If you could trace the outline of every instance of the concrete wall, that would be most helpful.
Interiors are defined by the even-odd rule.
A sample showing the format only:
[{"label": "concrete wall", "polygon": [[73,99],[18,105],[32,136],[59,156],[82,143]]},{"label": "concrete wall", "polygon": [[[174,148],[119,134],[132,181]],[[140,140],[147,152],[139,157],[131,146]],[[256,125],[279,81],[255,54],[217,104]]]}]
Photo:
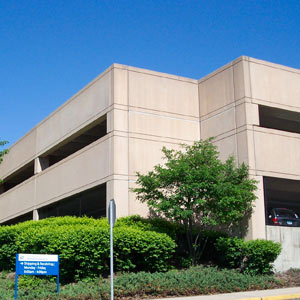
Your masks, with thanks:
[{"label": "concrete wall", "polygon": [[0,195],[0,223],[10,219],[22,214],[30,211],[34,208],[35,190],[35,178],[30,178],[14,188],[8,191],[4,194]]},{"label": "concrete wall", "polygon": [[23,137],[10,147],[10,151],[3,161],[0,167],[0,178],[4,178],[12,173],[41,154],[45,152],[70,136],[101,116],[108,112],[111,104],[111,70],[108,69],[65,103],[46,118]]},{"label": "concrete wall", "polygon": [[[263,176],[300,180],[300,157],[299,153],[300,145],[300,135],[295,133],[291,133],[278,130],[259,127],[259,122],[255,121],[249,131],[248,145],[251,146],[252,160],[249,158],[252,173],[259,179],[259,186],[261,186]],[[253,109],[252,113],[254,120],[258,120],[258,110],[253,107],[261,105],[268,106],[299,112],[300,112],[300,71],[298,70],[275,64],[250,58],[245,58],[245,63],[247,71],[246,76],[249,83],[248,94]],[[266,239],[280,242],[283,248],[282,252],[275,263],[275,268],[279,271],[284,271],[292,267],[299,267],[300,249],[300,228],[281,227],[271,226],[264,226],[264,193],[259,191],[256,208],[256,212],[251,221],[252,238],[256,236],[261,236]],[[254,234],[260,232],[263,234]]]},{"label": "concrete wall", "polygon": [[267,230],[267,239],[272,240],[278,242],[282,245],[282,251],[277,259],[274,264],[275,269],[278,271],[285,271],[291,268],[300,268],[300,228],[295,227],[295,228],[288,227],[274,226],[266,226]]},{"label": "concrete wall", "polygon": [[[300,71],[295,69],[250,58],[247,58],[248,64],[251,93],[251,101],[253,105],[264,105],[293,111],[300,112]],[[300,180],[300,158],[299,154],[300,140],[300,135],[295,133],[291,133],[278,130],[258,127],[260,124],[254,124],[253,131],[253,139],[255,162],[254,168],[257,175],[260,175]]]},{"label": "concrete wall", "polygon": [[246,57],[240,57],[234,61],[205,77],[199,81],[201,136],[202,140],[214,136],[214,142],[217,146],[222,160],[226,160],[229,156],[233,155],[236,159],[237,164],[245,163],[249,166],[251,176],[258,181],[257,199],[254,210],[252,220],[250,220],[247,238],[265,238],[265,231],[259,230],[260,226],[265,226],[264,221],[264,209],[263,194],[262,177],[256,176],[255,157],[253,135],[253,126],[259,124],[258,105],[251,102],[251,98],[249,71],[249,66]]},{"label": "concrete wall", "polygon": [[105,136],[92,144],[68,157],[60,162],[48,168],[44,171],[18,185],[0,196],[0,220],[5,221],[19,215],[44,206],[105,182],[110,178],[111,171],[109,165],[110,157],[109,144],[110,140],[109,136]]},{"label": "concrete wall", "polygon": [[136,172],[145,173],[152,169],[154,165],[162,162],[162,147],[177,148],[180,143],[190,143],[200,138],[199,113],[198,84],[196,80],[145,70],[119,65],[114,65],[114,110],[113,114],[114,134],[114,187],[119,186],[118,191],[115,191],[115,200],[122,208],[119,215],[138,214],[146,215],[148,211],[146,207],[135,200],[135,196],[129,189],[135,186]]},{"label": "concrete wall", "polygon": [[2,179],[6,177],[30,162],[33,161],[36,156],[36,127],[27,134],[19,140],[13,145],[9,149],[9,154],[5,155],[4,159],[0,166],[0,178]]},{"label": "concrete wall", "polygon": [[259,127],[259,105],[270,106],[300,112],[300,71],[290,68],[247,57],[241,57],[210,74],[199,81],[201,135],[203,139],[213,136],[220,152],[220,156],[223,161],[230,155],[235,155],[238,164],[244,162],[249,165],[250,175],[258,181],[257,197],[253,215],[249,225],[248,239],[257,238],[266,238],[266,231],[260,229],[265,227],[263,176],[279,177],[299,180],[300,176],[299,134],[292,133]]},{"label": "concrete wall", "polygon": [[[134,184],[137,171],[147,172],[156,164],[162,161],[162,147],[177,148],[180,143],[190,143],[200,138],[198,82],[194,80],[115,64],[106,71],[40,123],[12,147],[0,168],[0,178],[5,178],[30,161],[34,161],[36,174],[31,178],[0,196],[0,205],[7,208],[0,217],[1,222],[72,195],[83,190],[101,183],[107,182],[107,199],[114,198],[118,207],[117,213],[118,217],[136,213],[147,214],[148,210],[136,201],[130,189]],[[48,168],[41,170],[38,157],[42,155],[63,141],[67,140],[75,133],[104,114],[107,114],[107,126],[109,134],[97,141]],[[21,192],[26,196],[26,200],[11,200],[20,199]],[[16,201],[22,201],[21,205],[17,205]]]},{"label": "concrete wall", "polygon": [[[113,171],[112,141],[113,137],[111,132],[107,135],[43,171],[36,164],[35,169],[41,172],[4,193],[0,195],[0,223],[48,204],[59,200],[81,191],[105,182],[111,180]],[[68,139],[74,133],[79,131],[87,125],[107,113],[108,124],[108,133],[112,130],[111,122],[112,100],[112,67],[103,73],[55,111],[11,147],[0,167],[0,178],[4,179],[29,162],[33,161],[38,162],[38,157],[61,142]]]},{"label": "concrete wall", "polygon": [[295,69],[255,59],[248,58],[249,64],[249,74],[251,82],[251,95],[253,102],[264,105],[277,107],[285,109],[300,111],[300,103],[299,99],[300,91],[300,70]]},{"label": "concrete wall", "polygon": [[279,132],[276,130],[257,127],[254,131],[255,154],[256,158],[256,167],[257,173],[266,176],[300,180],[300,135],[286,132]]},{"label": "concrete wall", "polygon": [[215,137],[215,142],[219,149],[221,160],[227,159],[229,155],[234,155],[239,163],[245,162],[249,164],[248,142],[247,127],[258,121],[253,118],[253,109],[247,97],[249,93],[247,89],[248,80],[244,57],[236,59],[236,60],[205,77],[199,81],[200,112],[201,130],[201,138],[205,139],[209,137]]}]

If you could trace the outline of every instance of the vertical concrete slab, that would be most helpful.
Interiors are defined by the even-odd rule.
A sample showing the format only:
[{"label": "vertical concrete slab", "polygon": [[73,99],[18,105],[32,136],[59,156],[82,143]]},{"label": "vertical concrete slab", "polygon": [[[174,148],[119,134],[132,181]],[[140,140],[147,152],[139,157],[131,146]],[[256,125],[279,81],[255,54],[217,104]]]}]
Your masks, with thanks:
[{"label": "vertical concrete slab", "polygon": [[112,86],[113,94],[113,103],[116,104],[128,106],[128,71],[126,66],[119,65],[114,63],[113,68],[113,73],[112,71],[113,77],[113,88]]},{"label": "vertical concrete slab", "polygon": [[270,105],[274,106],[283,105],[291,108],[300,108],[299,95],[300,97],[300,71],[296,69],[289,68],[284,66],[266,62],[250,58],[250,70],[252,93],[252,97],[257,100],[265,101]]},{"label": "vertical concrete slab", "polygon": [[236,137],[237,149],[237,160],[238,164],[240,164],[244,163],[247,165],[249,165],[249,161],[248,144],[248,139],[247,130],[243,130],[242,132],[237,133]]},{"label": "vertical concrete slab", "polygon": [[282,249],[281,253],[274,263],[275,271],[285,271],[291,268],[300,268],[300,228],[296,227],[295,228],[291,227],[275,226],[266,226],[267,235],[267,239],[278,242],[282,245]]},{"label": "vertical concrete slab", "polygon": [[130,215],[129,210],[129,206],[128,191],[129,189],[128,184],[128,180],[125,178],[124,180],[115,176],[112,179],[108,180],[106,185],[107,187],[107,212],[108,210],[109,200],[114,199],[116,204],[116,217],[118,218]]},{"label": "vertical concrete slab", "polygon": [[130,214],[129,202],[128,173],[129,160],[128,147],[129,140],[128,139],[128,84],[128,72],[127,67],[115,64],[113,70],[113,86],[112,88],[113,92],[112,99],[113,103],[112,120],[112,128],[113,134],[111,154],[112,156],[112,178],[108,184],[108,195],[110,198],[114,198],[117,209],[117,217],[126,216]]},{"label": "vertical concrete slab", "polygon": [[249,72],[249,66],[248,57],[243,56],[238,59],[236,63],[234,62],[233,68],[234,84],[234,89],[235,101],[237,101],[244,98],[248,98],[251,97],[251,90]]},{"label": "vertical concrete slab", "polygon": [[250,219],[248,233],[246,237],[246,239],[250,240],[253,239],[266,239],[265,220],[265,214],[264,195],[263,176],[253,176],[252,174],[251,178],[255,179],[257,181],[257,185],[258,189],[257,188],[256,194],[257,198],[255,202],[255,205],[251,220]]},{"label": "vertical concrete slab", "polygon": [[200,80],[199,83],[200,105],[200,118],[208,114],[218,110],[234,102],[234,93],[233,74],[233,70],[231,66],[227,66],[223,68]]}]

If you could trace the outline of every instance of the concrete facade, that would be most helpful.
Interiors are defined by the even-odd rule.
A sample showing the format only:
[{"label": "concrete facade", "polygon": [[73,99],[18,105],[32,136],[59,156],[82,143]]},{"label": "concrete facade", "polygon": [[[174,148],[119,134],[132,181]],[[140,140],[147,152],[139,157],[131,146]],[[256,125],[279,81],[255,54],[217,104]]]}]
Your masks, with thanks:
[{"label": "concrete facade", "polygon": [[[33,211],[33,219],[39,219],[39,209],[48,205],[102,184],[106,184],[106,203],[114,197],[118,208],[117,213],[119,217],[134,214],[147,215],[147,208],[135,200],[135,196],[129,189],[135,186],[136,172],[145,173],[162,160],[161,147],[178,148],[180,143],[188,143],[213,136],[223,159],[233,154],[239,163],[244,162],[249,165],[251,176],[258,181],[257,199],[254,213],[249,225],[248,239],[270,238],[266,224],[265,196],[264,177],[288,179],[295,182],[296,190],[293,195],[300,200],[300,70],[287,67],[243,56],[201,79],[197,80],[115,64],[109,68],[14,144],[0,166],[0,178],[9,182],[10,178],[18,178],[13,187],[4,189],[0,195],[0,224]],[[88,127],[104,118],[106,123],[106,134],[81,149],[50,165],[48,153],[53,153]],[[261,126],[262,119],[270,123],[278,121],[279,127],[290,123],[291,131],[269,128]],[[32,174],[19,184],[22,169],[30,170],[33,168]],[[284,111],[290,120],[280,119]],[[268,117],[264,117],[263,109],[266,109]]]}]

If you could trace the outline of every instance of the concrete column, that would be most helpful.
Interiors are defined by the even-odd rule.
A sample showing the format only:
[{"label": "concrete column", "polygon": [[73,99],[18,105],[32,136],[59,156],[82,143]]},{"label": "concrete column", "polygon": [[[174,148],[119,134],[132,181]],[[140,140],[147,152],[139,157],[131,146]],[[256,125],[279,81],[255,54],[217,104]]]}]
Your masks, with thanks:
[{"label": "concrete column", "polygon": [[256,192],[257,198],[255,202],[255,205],[253,213],[251,219],[249,223],[249,230],[246,239],[250,240],[255,239],[266,239],[266,234],[265,213],[264,192],[263,180],[263,176],[251,176],[251,178],[253,178],[258,181],[257,185],[257,189],[258,188]]},{"label": "concrete column", "polygon": [[41,172],[47,168],[48,166],[49,168],[49,158],[47,157],[39,157],[35,159],[34,164],[34,173],[37,174]]},{"label": "concrete column", "polygon": [[39,216],[38,211],[39,210],[35,209],[33,211],[33,219],[34,221],[38,221],[39,220]]},{"label": "concrete column", "polygon": [[[37,157],[34,161],[34,174],[37,174],[41,172],[48,167],[49,167],[49,158],[47,157]],[[33,220],[37,221],[39,220],[39,216],[38,211],[39,210],[35,209],[33,211]],[[35,180],[35,186],[36,184],[36,178]],[[36,190],[35,192],[35,198],[36,196]],[[34,200],[34,203],[36,203],[36,200]]]}]

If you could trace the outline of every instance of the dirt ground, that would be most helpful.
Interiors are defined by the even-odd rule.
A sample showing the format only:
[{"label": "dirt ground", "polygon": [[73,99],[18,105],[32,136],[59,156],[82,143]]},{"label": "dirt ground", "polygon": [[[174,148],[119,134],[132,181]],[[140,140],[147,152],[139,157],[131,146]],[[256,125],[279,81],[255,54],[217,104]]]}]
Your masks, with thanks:
[{"label": "dirt ground", "polygon": [[275,277],[281,281],[284,282],[284,286],[287,287],[293,287],[300,286],[300,269],[291,269],[285,272],[275,274]]}]

